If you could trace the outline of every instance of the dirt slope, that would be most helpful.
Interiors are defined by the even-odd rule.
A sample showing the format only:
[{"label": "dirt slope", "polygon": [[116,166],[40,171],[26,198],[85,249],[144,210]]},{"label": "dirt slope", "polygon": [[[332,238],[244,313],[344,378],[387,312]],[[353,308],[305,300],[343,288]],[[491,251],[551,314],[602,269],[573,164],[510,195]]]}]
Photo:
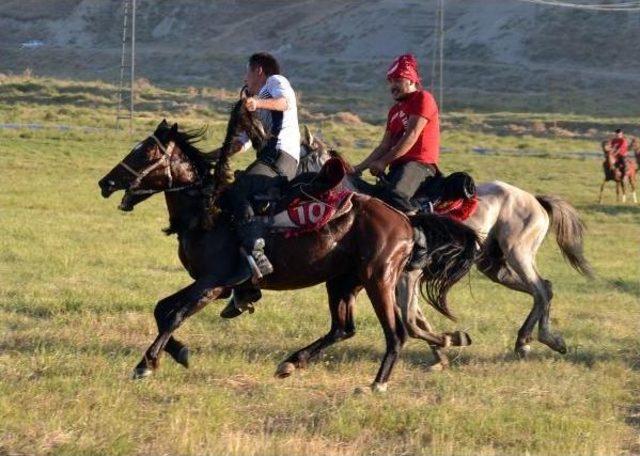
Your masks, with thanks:
[{"label": "dirt slope", "polygon": [[[289,1],[277,0],[168,1],[162,0],[138,0],[138,74],[160,84],[216,85],[231,88],[238,86],[247,54],[260,48],[272,51],[282,59],[287,73],[299,88],[310,95],[343,98],[348,108],[349,99],[385,98],[383,74],[389,60],[400,52],[413,51],[423,64],[424,82],[430,82],[435,2],[416,0],[381,0],[359,1],[316,0]],[[640,78],[640,52],[637,45],[640,17],[638,13],[595,13],[536,6],[512,0],[448,0],[446,9],[446,42],[445,103],[449,109],[510,110],[537,110],[607,114],[635,114],[638,101],[637,89]],[[0,72],[21,72],[28,67],[37,74],[116,81],[118,73],[122,19],[122,0],[4,0],[0,5]],[[23,44],[38,40],[43,44],[33,48]]]}]

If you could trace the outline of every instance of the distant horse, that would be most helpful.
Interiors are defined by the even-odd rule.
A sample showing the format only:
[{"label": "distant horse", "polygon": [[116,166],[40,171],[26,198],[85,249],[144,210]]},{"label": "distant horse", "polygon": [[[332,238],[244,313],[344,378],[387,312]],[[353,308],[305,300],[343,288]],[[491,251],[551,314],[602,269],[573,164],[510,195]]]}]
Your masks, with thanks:
[{"label": "distant horse", "polygon": [[604,179],[601,185],[598,202],[601,205],[603,197],[603,192],[606,182],[610,181],[614,181],[616,185],[616,201],[620,202],[620,195],[622,192],[622,203],[626,202],[626,194],[625,179],[627,179],[631,188],[633,202],[638,203],[636,192],[637,170],[640,165],[640,153],[638,144],[635,138],[631,143],[631,148],[635,153],[637,163],[631,157],[625,157],[625,165],[624,176],[623,172],[616,162],[610,142],[606,140],[601,143],[604,156],[603,167],[604,175]]},{"label": "distant horse", "polygon": [[[267,253],[276,270],[258,283],[260,287],[273,290],[299,289],[326,282],[332,326],[326,335],[288,357],[277,369],[276,376],[285,377],[319,355],[322,350],[336,342],[352,337],[356,333],[353,314],[356,297],[361,290],[365,289],[382,327],[386,341],[386,351],[372,387],[375,391],[384,391],[393,367],[407,336],[396,302],[395,291],[397,279],[412,253],[414,227],[425,232],[428,244],[428,254],[421,280],[431,304],[446,309],[446,295],[451,286],[467,273],[473,264],[477,240],[475,233],[465,225],[437,216],[420,216],[411,220],[375,198],[356,194],[352,198],[352,209],[329,222],[325,229],[288,238],[273,231],[267,238]],[[228,155],[232,140],[240,131],[247,131],[254,143],[264,136],[264,131],[245,110],[242,102],[237,102],[232,113],[220,158],[212,171],[206,156],[195,147],[196,136],[179,131],[176,123],[171,127],[163,120],[152,135],[142,141],[98,183],[105,198],[118,190],[126,190],[119,208],[132,211],[134,206],[155,193],[164,193],[170,220],[169,232],[178,234],[180,260],[194,280],[191,285],[158,302],[154,312],[159,334],[134,370],[134,378],[146,377],[159,367],[159,355],[164,348],[181,365],[188,366],[188,348],[171,335],[185,319],[199,311],[213,300],[230,296],[232,287],[224,281],[244,260],[238,254],[238,246],[224,211],[211,221],[209,203],[217,204],[223,197],[229,176]],[[459,333],[438,334],[430,333],[427,340],[434,346],[462,345],[466,335]]]},{"label": "distant horse", "polygon": [[629,147],[631,151],[633,151],[635,156],[637,167],[640,168],[640,141],[636,138],[634,137],[631,142]]},{"label": "distant horse", "polygon": [[[569,203],[556,196],[534,195],[504,182],[495,181],[477,185],[478,206],[474,214],[463,223],[478,233],[481,239],[481,252],[476,258],[476,267],[491,280],[513,290],[527,293],[533,297],[533,307],[519,331],[515,344],[515,353],[523,358],[529,352],[533,329],[538,323],[538,340],[558,353],[567,353],[566,345],[561,335],[550,330],[550,304],[553,296],[551,282],[541,276],[535,264],[535,256],[550,227],[555,231],[558,246],[570,265],[583,275],[591,276],[591,268],[583,254],[583,240],[584,226],[575,210]],[[398,304],[408,303],[407,307],[402,309],[410,336],[424,338],[423,332],[432,333],[432,328],[424,317],[418,303],[415,285],[419,271],[402,275],[400,282]],[[314,159],[315,163],[321,163],[337,153],[329,150],[325,144],[313,136],[307,129],[302,143],[308,154],[324,157],[320,160]],[[440,348],[432,346],[437,362],[431,367],[437,370],[447,366],[447,360]],[[370,186],[362,186],[358,177],[350,176],[353,187],[366,191]],[[446,316],[451,318],[451,313],[437,309]]]}]

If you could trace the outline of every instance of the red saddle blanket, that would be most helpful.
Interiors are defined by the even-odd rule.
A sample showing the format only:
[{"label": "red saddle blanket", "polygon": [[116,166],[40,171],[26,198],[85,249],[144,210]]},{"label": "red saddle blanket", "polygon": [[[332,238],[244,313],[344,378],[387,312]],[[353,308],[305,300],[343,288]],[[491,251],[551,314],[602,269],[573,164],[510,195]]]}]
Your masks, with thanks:
[{"label": "red saddle blanket", "polygon": [[463,221],[469,218],[474,213],[477,208],[478,202],[477,196],[473,196],[472,198],[462,198],[438,203],[434,208],[435,212],[440,215],[444,215],[452,218],[458,221]]},{"label": "red saddle blanket", "polygon": [[264,217],[264,222],[273,230],[284,232],[285,237],[293,237],[306,233],[319,230],[333,219],[340,217],[352,209],[351,199],[353,192],[340,188],[335,188],[311,198],[301,197],[295,199],[288,205],[287,209],[277,213],[272,217]]}]

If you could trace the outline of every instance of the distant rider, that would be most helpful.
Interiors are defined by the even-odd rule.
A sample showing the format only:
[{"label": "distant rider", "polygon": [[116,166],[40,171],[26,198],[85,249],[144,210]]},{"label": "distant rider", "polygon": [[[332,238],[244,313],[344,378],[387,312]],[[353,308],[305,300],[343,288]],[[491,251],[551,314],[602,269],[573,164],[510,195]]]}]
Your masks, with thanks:
[{"label": "distant rider", "polygon": [[614,166],[620,169],[623,177],[626,172],[626,160],[628,153],[628,144],[627,140],[624,136],[623,130],[619,128],[615,130],[615,137],[610,141],[610,145],[612,149],[612,156],[614,160]]}]

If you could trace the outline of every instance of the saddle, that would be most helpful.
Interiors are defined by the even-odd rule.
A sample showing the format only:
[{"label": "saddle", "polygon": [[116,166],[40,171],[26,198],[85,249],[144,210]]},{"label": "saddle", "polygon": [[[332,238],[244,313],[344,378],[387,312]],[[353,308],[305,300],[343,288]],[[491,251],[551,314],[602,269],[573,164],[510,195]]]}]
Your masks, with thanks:
[{"label": "saddle", "polygon": [[429,178],[422,183],[415,195],[413,199],[419,206],[426,210],[431,205],[434,212],[440,215],[445,215],[460,221],[465,220],[475,212],[477,205],[476,187],[473,179],[468,173],[462,172],[455,172],[447,176],[445,176],[440,173],[433,177]]},{"label": "saddle", "polygon": [[268,194],[253,195],[253,206],[256,215],[270,231],[284,231],[286,237],[295,236],[312,231],[317,231],[330,221],[340,217],[350,211],[352,207],[351,200],[353,193],[340,185],[347,172],[341,159],[333,158],[326,162],[318,173],[306,173],[299,176],[290,182],[285,182],[280,186],[273,187]]}]

